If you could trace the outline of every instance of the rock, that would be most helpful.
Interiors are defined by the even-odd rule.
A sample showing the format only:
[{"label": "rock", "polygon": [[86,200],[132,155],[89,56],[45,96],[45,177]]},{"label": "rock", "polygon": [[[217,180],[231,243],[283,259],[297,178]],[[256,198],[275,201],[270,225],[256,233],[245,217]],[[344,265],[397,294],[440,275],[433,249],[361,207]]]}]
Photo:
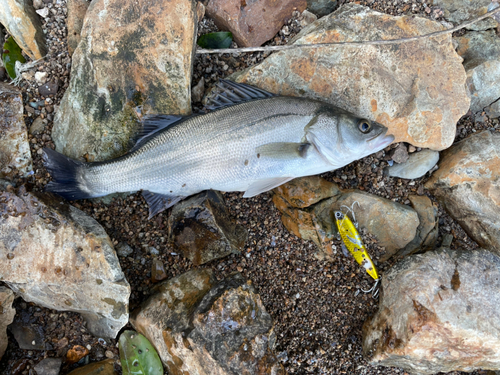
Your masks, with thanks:
[{"label": "rock", "polygon": [[300,22],[301,26],[304,27],[305,27],[314,22],[317,20],[317,16],[306,9],[302,12],[301,17],[302,18]]},{"label": "rock", "polygon": [[86,0],[67,0],[67,36],[68,52],[71,57],[77,47],[80,40],[80,36],[83,24],[87,10],[90,4],[90,2]]},{"label": "rock", "polygon": [[34,9],[32,1],[28,0],[0,0],[0,22],[7,30],[9,34],[13,37],[24,52],[33,60],[40,59],[46,55],[47,49],[45,39],[40,20]]},{"label": "rock", "polygon": [[206,8],[206,14],[214,20],[219,29],[231,31],[236,42],[240,47],[256,47],[261,45],[275,36],[287,20],[291,18],[293,11],[297,10],[301,12],[306,9],[307,4],[307,0],[283,0],[279,1],[271,0],[210,0]]},{"label": "rock", "polygon": [[79,210],[50,194],[38,193],[28,193],[22,185],[16,192],[0,192],[0,257],[6,261],[0,262],[0,279],[26,301],[57,310],[79,312],[87,321],[89,331],[100,337],[115,337],[118,332],[128,321],[128,300],[130,293],[130,287],[123,274],[111,242],[104,230],[96,221]]},{"label": "rock", "polygon": [[[431,4],[440,8],[443,10],[445,19],[457,25],[486,13],[489,5],[493,1],[489,0],[432,0]],[[498,23],[491,17],[486,19],[473,24],[466,29],[475,30],[485,30],[497,27]]]},{"label": "rock", "polygon": [[427,149],[419,151],[410,155],[407,161],[401,164],[395,164],[385,169],[386,174],[389,176],[410,179],[414,179],[422,177],[436,165],[439,159],[439,152]]},{"label": "rock", "polygon": [[170,241],[188,258],[196,265],[200,265],[215,259],[223,257],[233,253],[239,253],[243,248],[248,235],[243,227],[234,223],[225,207],[222,195],[215,191],[206,191],[185,200],[175,205],[168,219]]},{"label": "rock", "polygon": [[408,198],[410,201],[413,209],[417,212],[419,220],[419,224],[417,228],[416,235],[414,239],[402,249],[398,251],[397,256],[406,256],[417,252],[423,252],[429,250],[434,249],[439,234],[438,229],[439,222],[438,219],[438,209],[427,196],[409,195]]},{"label": "rock", "polygon": [[[468,111],[470,102],[464,85],[466,77],[460,58],[455,51],[450,36],[389,46],[350,46],[315,49],[299,49],[274,53],[258,65],[234,74],[230,78],[236,81],[251,84],[275,93],[323,100],[363,117],[380,122],[389,128],[389,133],[394,134],[397,142],[407,142],[419,147],[441,150],[449,147],[454,141],[457,120]],[[335,12],[318,20],[300,32],[291,42],[297,44],[388,39],[412,36],[442,30],[443,26],[437,22],[413,16],[396,17],[376,12],[357,4],[346,4]]]},{"label": "rock", "polygon": [[[205,91],[205,82],[204,77],[201,77],[201,78],[196,85],[192,89],[192,100],[194,103],[198,103],[202,101]],[[197,4],[201,4],[203,3],[199,3]]]},{"label": "rock", "polygon": [[329,14],[334,10],[337,5],[337,0],[307,0],[307,9],[319,17],[322,17]]},{"label": "rock", "polygon": [[49,9],[45,7],[46,8],[39,9],[35,11],[37,14],[44,18],[48,18],[47,17],[49,14]]},{"label": "rock", "polygon": [[35,74],[35,79],[37,83],[37,84],[42,85],[46,83],[47,77],[47,72],[43,72],[37,71]]},{"label": "rock", "polygon": [[158,260],[159,259],[154,259],[152,263],[152,265],[151,278],[153,283],[156,283],[163,280],[167,278],[167,275],[162,261]]},{"label": "rock", "polygon": [[[296,179],[275,189],[273,197],[273,201],[278,210],[282,213],[282,222],[288,230],[302,239],[311,240],[316,243],[320,250],[315,256],[320,259],[332,260],[334,255],[330,242],[337,234],[336,226],[332,213],[336,210],[345,210],[342,206],[353,207],[360,228],[364,228],[376,237],[379,245],[385,247],[387,253],[380,259],[385,261],[409,244],[416,237],[419,220],[417,212],[409,207],[386,199],[357,190],[340,190],[337,185],[323,180],[316,176]],[[323,189],[317,188],[323,184]],[[305,201],[310,202],[304,205]],[[353,206],[354,202],[359,203]]]},{"label": "rock", "polygon": [[363,350],[372,365],[392,366],[402,368],[412,373],[424,374],[447,373],[453,371],[471,372],[477,369],[496,370],[500,369],[500,340],[497,333],[500,329],[500,295],[498,291],[500,287],[500,257],[486,250],[453,250],[445,249],[408,257],[391,268],[382,279],[382,290],[378,312],[370,319],[365,322],[363,329]]},{"label": "rock", "polygon": [[461,141],[442,153],[439,168],[425,185],[442,204],[451,217],[459,223],[474,241],[483,247],[500,254],[500,180],[497,173],[500,169],[500,134],[486,131],[480,133],[476,133]]},{"label": "rock", "polygon": [[133,250],[127,243],[121,242],[116,245],[116,251],[118,256],[122,257],[126,257],[133,253]]},{"label": "rock", "polygon": [[117,0],[97,0],[90,3],[82,29],[80,42],[72,57],[71,79],[55,117],[52,136],[58,151],[77,160],[85,156],[88,161],[108,160],[128,151],[130,138],[137,132],[137,123],[139,114],[169,113],[174,114],[189,114],[191,110],[190,86],[196,31],[195,0],[174,0],[167,2],[160,0],[121,1]]},{"label": "rock", "polygon": [[396,148],[392,150],[391,154],[392,160],[396,163],[400,164],[405,162],[407,161],[409,157],[408,152],[406,146],[402,143],[400,143]]},{"label": "rock", "polygon": [[0,286],[0,308],[1,312],[0,317],[0,359],[2,358],[7,348],[8,344],[7,328],[13,321],[16,314],[16,310],[12,307],[15,297],[14,293],[9,289],[3,286]]},{"label": "rock", "polygon": [[16,314],[14,321],[9,327],[9,329],[17,342],[19,348],[26,350],[44,350],[45,333],[44,326],[39,324],[30,311],[23,309]]},{"label": "rock", "polygon": [[205,15],[206,8],[204,4],[200,1],[198,1],[196,5],[197,23],[201,22]]},{"label": "rock", "polygon": [[146,336],[155,347],[163,363],[171,374],[197,374],[201,375],[216,374],[220,375],[239,374],[285,374],[274,353],[275,337],[272,320],[252,286],[239,274],[233,274],[215,285],[211,270],[194,270],[159,284],[157,288],[157,293],[153,295],[138,309],[132,314],[131,321],[136,330]]},{"label": "rock", "polygon": [[[471,102],[470,109],[477,119],[481,116],[484,110],[493,117],[498,117],[498,112],[495,107],[499,104],[500,96],[500,39],[496,34],[494,30],[489,30],[482,32],[469,32],[463,36],[455,39],[458,43],[457,51],[464,59],[463,63],[467,73],[467,81],[466,83],[471,95]],[[493,105],[493,111],[489,108]]]},{"label": "rock", "polygon": [[86,348],[80,345],[76,345],[69,349],[66,355],[66,363],[70,365],[78,362],[83,358],[89,354],[89,350]]},{"label": "rock", "polygon": [[57,92],[59,88],[59,86],[57,82],[52,81],[52,82],[47,83],[39,87],[38,88],[39,94],[42,96],[47,97],[51,95],[55,95]]},{"label": "rock", "polygon": [[67,375],[115,375],[118,373],[114,369],[114,359],[106,359],[106,360],[89,364],[85,366],[78,368],[72,371]]},{"label": "rock", "polygon": [[45,125],[42,118],[41,117],[37,117],[33,122],[30,127],[29,132],[31,134],[38,134],[43,132],[45,128]]},{"label": "rock", "polygon": [[17,176],[25,177],[32,172],[32,162],[26,126],[24,122],[23,113],[23,103],[21,93],[18,89],[6,83],[0,82],[0,178],[6,178],[11,179]]},{"label": "rock", "polygon": [[62,362],[62,358],[45,358],[37,364],[34,368],[36,372],[37,375],[59,375]]}]

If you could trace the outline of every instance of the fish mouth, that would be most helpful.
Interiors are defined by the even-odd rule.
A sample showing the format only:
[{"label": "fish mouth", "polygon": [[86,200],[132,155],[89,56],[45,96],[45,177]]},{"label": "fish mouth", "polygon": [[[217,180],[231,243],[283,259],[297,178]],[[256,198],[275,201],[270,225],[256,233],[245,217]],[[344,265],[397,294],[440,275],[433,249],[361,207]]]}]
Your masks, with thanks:
[{"label": "fish mouth", "polygon": [[379,134],[368,140],[368,142],[370,145],[372,149],[380,150],[386,147],[391,144],[394,140],[395,139],[394,135],[386,135],[388,129],[386,129],[383,133]]}]

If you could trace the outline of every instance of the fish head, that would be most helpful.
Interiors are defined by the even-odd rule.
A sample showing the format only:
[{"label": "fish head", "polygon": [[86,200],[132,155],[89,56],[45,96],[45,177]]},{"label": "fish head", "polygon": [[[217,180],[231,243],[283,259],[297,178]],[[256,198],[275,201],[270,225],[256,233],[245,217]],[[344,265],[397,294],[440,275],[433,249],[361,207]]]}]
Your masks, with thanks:
[{"label": "fish head", "polygon": [[336,108],[328,108],[328,110],[318,114],[307,130],[306,137],[318,150],[335,168],[339,168],[385,148],[395,140],[394,135],[386,135],[388,128],[377,122],[358,117],[346,111]]}]

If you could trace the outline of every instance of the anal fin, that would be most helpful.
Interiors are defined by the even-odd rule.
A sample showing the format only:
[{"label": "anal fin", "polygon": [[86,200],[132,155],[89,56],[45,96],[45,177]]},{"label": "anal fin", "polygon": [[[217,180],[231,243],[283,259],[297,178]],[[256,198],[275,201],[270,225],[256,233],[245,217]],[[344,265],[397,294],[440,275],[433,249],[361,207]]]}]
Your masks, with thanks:
[{"label": "anal fin", "polygon": [[148,204],[149,208],[149,215],[148,220],[157,214],[169,208],[186,197],[170,195],[154,193],[146,190],[143,190],[142,194]]},{"label": "anal fin", "polygon": [[264,192],[268,191],[289,181],[295,177],[277,177],[275,178],[271,178],[258,180],[251,184],[242,197],[247,198],[252,197]]}]

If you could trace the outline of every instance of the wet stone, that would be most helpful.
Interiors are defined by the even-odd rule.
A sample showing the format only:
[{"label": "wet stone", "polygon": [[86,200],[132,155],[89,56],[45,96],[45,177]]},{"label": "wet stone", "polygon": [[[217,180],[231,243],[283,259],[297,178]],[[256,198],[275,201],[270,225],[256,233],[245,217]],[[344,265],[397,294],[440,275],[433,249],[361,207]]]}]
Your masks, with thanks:
[{"label": "wet stone", "polygon": [[79,362],[84,357],[89,354],[89,350],[86,348],[80,345],[75,345],[69,350],[68,351],[66,355],[66,363],[71,364]]},{"label": "wet stone", "polygon": [[37,374],[38,375],[59,375],[62,362],[62,358],[45,358],[37,364],[34,368]]},{"label": "wet stone", "polygon": [[196,265],[200,265],[215,259],[223,257],[233,253],[238,253],[242,250],[248,235],[243,227],[235,223],[230,217],[221,194],[214,191],[206,191],[175,205],[168,220],[170,241],[189,259]]},{"label": "wet stone", "polygon": [[45,336],[44,327],[36,323],[36,319],[26,310],[21,310],[16,316],[14,322],[9,327],[10,332],[12,333],[18,344],[21,349],[30,350],[45,350],[44,340],[45,342]]},{"label": "wet stone", "polygon": [[115,375],[118,373],[114,369],[114,359],[106,359],[106,360],[94,363],[89,364],[85,366],[78,368],[70,372],[68,375]]}]

